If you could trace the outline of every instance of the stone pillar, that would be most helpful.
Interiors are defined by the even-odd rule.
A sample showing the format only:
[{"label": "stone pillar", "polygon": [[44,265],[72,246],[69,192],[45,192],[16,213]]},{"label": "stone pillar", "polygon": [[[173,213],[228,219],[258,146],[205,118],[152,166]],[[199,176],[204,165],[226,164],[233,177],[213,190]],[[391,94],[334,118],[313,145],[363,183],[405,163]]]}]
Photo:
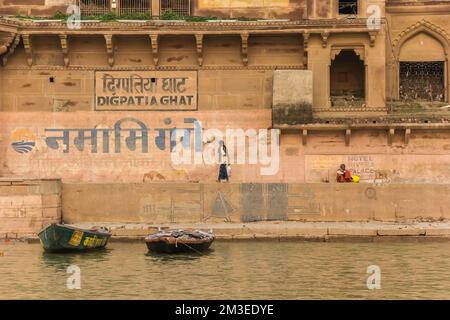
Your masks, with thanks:
[{"label": "stone pillar", "polygon": [[330,52],[329,47],[323,48],[322,43],[318,35],[312,35],[308,44],[308,69],[312,71],[313,77],[313,111],[317,108],[330,108],[329,87],[329,82],[330,72],[329,68],[330,62]]},{"label": "stone pillar", "polygon": [[382,30],[377,36],[373,46],[367,46],[367,56],[365,62],[367,65],[367,76],[366,74],[367,84],[366,99],[367,107],[372,108],[384,108],[386,105],[386,81],[382,81],[382,79],[386,79],[386,50],[384,30]]},{"label": "stone pillar", "polygon": [[155,17],[159,17],[161,13],[160,10],[160,0],[149,0],[152,1],[152,16]]}]

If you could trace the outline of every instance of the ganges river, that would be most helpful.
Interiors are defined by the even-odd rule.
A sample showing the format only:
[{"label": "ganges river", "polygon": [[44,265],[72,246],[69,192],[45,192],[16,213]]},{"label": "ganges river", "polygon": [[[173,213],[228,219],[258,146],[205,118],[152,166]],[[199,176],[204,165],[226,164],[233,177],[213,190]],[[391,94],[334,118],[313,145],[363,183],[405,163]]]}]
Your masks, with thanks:
[{"label": "ganges river", "polygon": [[[14,243],[1,241],[0,246],[0,299],[217,299],[450,299],[450,243],[444,242],[409,243],[356,243],[282,242],[268,241],[216,242],[209,253],[202,255],[147,255],[145,243],[110,243],[106,251],[83,254],[45,254],[39,244]],[[368,266],[378,266],[380,277],[370,284],[379,283],[379,289],[368,290]],[[69,266],[79,267],[79,289],[68,289],[67,280],[76,273],[67,273]]]}]

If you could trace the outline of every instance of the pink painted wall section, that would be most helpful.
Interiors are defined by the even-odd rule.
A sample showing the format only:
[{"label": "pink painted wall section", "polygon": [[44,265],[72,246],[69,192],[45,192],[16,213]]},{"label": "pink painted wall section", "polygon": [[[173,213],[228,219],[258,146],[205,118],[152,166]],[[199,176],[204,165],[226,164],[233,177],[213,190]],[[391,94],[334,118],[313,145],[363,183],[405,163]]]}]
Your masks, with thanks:
[{"label": "pink painted wall section", "polygon": [[[64,183],[214,182],[217,178],[218,165],[201,163],[175,164],[171,161],[169,128],[191,128],[191,149],[195,146],[194,118],[199,121],[203,129],[202,145],[203,151],[212,145],[212,140],[205,136],[206,129],[217,129],[225,134],[227,129],[254,129],[257,133],[271,127],[271,109],[260,109],[244,111],[143,112],[76,112],[70,113],[42,112],[0,113],[0,177],[61,178]],[[336,170],[344,162],[353,173],[359,175],[363,183],[427,183],[450,184],[450,132],[435,130],[412,130],[408,145],[404,140],[403,131],[396,132],[390,146],[384,130],[352,130],[349,147],[345,145],[344,131],[309,131],[307,144],[303,146],[300,133],[282,133],[280,138],[279,169],[274,175],[263,175],[261,169],[268,166],[259,161],[253,165],[248,160],[253,150],[249,144],[250,139],[246,138],[246,144],[236,143],[233,148],[227,140],[230,151],[244,150],[245,162],[232,165],[232,182],[270,182],[321,183],[329,177],[330,182],[334,182]],[[142,125],[148,129],[148,151],[142,150]],[[97,134],[97,152],[93,152],[90,138],[94,130]],[[158,145],[155,140],[160,134],[160,130],[166,133],[164,151],[160,139]],[[105,131],[109,134],[108,151],[103,142]],[[64,131],[67,135],[68,150],[62,144]],[[120,125],[120,139],[116,139],[115,125]],[[131,137],[136,134],[135,147]],[[116,141],[121,141],[117,151]],[[276,160],[273,154],[272,161]]]},{"label": "pink painted wall section", "polygon": [[[337,169],[341,163],[347,164],[353,174],[360,176],[362,182],[397,183],[450,183],[450,132],[446,131],[413,130],[408,145],[404,140],[404,130],[400,130],[395,134],[391,145],[388,144],[387,132],[380,130],[361,130],[352,132],[349,146],[345,145],[344,132],[339,131],[317,132],[311,132],[308,136],[307,145],[303,147],[300,135],[286,135],[281,137],[281,158],[285,160],[281,162],[281,173],[286,173],[284,181],[291,182],[298,182],[287,172],[303,171],[298,175],[303,177],[303,182],[312,183],[318,183],[328,178],[334,182]],[[289,170],[290,166],[294,170]]]},{"label": "pink painted wall section", "polygon": [[[0,113],[1,130],[0,135],[0,176],[9,177],[62,178],[62,182],[133,182],[176,181],[186,182],[203,181],[215,181],[217,177],[217,165],[198,164],[186,165],[174,165],[171,160],[170,149],[170,131],[164,129],[181,128],[195,128],[194,123],[185,123],[185,121],[199,120],[203,129],[214,128],[224,133],[229,129],[269,128],[271,124],[271,110],[253,110],[238,112],[215,111],[207,112],[94,112],[59,113],[46,112],[32,113]],[[240,180],[259,180],[259,165],[251,165],[245,168],[236,168],[236,174]],[[148,150],[142,149],[142,125],[148,129]],[[90,136],[93,129],[97,129],[97,152],[93,152]],[[165,132],[165,146],[160,142],[156,145],[156,139],[160,134],[160,130]],[[120,139],[115,138],[115,125],[119,125],[120,120],[124,120],[121,124]],[[138,137],[133,151],[131,137],[134,134]],[[109,143],[105,143],[103,133],[109,130]],[[195,143],[195,132],[191,130],[191,145]],[[68,144],[65,148],[63,139],[66,132]],[[201,142],[204,147],[210,143],[205,140]],[[120,150],[117,149],[116,141],[120,141]],[[60,139],[48,139],[51,137],[59,137]],[[135,128],[133,132],[126,129]],[[83,149],[82,138],[85,137]]]}]

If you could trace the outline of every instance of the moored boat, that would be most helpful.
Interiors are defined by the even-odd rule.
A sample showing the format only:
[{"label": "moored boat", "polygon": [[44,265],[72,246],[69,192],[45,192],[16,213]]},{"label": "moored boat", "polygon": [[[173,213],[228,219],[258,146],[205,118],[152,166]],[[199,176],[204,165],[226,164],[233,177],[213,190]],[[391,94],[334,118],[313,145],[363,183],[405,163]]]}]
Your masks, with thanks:
[{"label": "moored boat", "polygon": [[69,225],[53,223],[42,230],[38,234],[45,251],[50,252],[67,252],[86,251],[105,248],[106,245],[111,236],[111,232],[103,228],[83,229]]},{"label": "moored boat", "polygon": [[194,231],[178,230],[176,231],[163,231],[147,236],[145,240],[148,248],[149,252],[160,253],[200,253],[209,249],[215,238],[213,233],[196,230]]}]

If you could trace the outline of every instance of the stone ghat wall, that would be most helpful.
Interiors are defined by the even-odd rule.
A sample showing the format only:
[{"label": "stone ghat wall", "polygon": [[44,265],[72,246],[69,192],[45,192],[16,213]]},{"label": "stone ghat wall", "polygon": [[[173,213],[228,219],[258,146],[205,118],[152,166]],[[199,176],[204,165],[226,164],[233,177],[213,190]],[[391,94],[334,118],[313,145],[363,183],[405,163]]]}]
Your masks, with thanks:
[{"label": "stone ghat wall", "polygon": [[8,238],[12,239],[28,235],[34,235],[46,225],[53,222],[59,222],[61,217],[61,185],[59,180],[0,179],[0,238]]},{"label": "stone ghat wall", "polygon": [[450,185],[404,185],[340,184],[203,184],[171,184],[164,183],[155,185],[141,184],[64,184],[62,193],[63,205],[63,220],[68,223],[86,223],[93,222],[167,224],[176,223],[182,224],[197,223],[249,222],[273,220],[306,221],[373,221],[394,222],[423,221],[441,221],[450,218],[450,200],[448,196]]}]

